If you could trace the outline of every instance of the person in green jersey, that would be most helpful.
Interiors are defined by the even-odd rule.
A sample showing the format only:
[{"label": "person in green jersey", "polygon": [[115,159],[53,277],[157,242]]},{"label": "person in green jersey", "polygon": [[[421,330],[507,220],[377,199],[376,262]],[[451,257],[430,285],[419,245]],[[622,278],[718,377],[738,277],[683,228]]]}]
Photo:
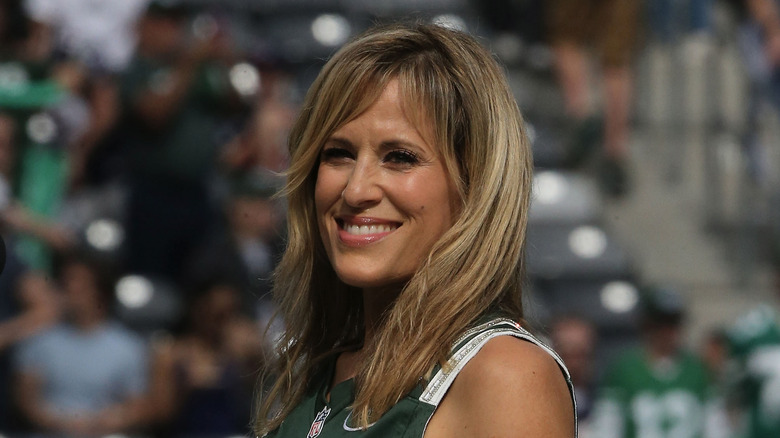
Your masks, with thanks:
[{"label": "person in green jersey", "polygon": [[189,9],[182,2],[154,1],[149,4],[138,25],[138,49],[120,79],[120,94],[124,115],[119,129],[127,159],[126,178],[128,192],[125,210],[126,252],[125,266],[132,272],[169,278],[181,285],[185,284],[184,267],[190,254],[200,246],[218,221],[217,207],[213,201],[210,184],[217,170],[216,165],[220,141],[218,134],[238,96],[229,86],[227,55],[233,46],[225,32],[201,38],[189,38]]},{"label": "person in green jersey", "polygon": [[642,334],[641,345],[624,352],[608,367],[599,390],[599,396],[594,409],[594,436],[606,438],[708,438],[705,429],[710,387],[707,369],[698,357],[682,348],[683,323],[685,312],[684,303],[678,292],[669,287],[651,286],[643,290],[643,304],[641,328]]},{"label": "person in green jersey", "polygon": [[309,91],[289,138],[291,163],[284,193],[289,201],[287,248],[275,272],[274,296],[286,324],[256,412],[256,434],[271,437],[471,437],[475,436],[569,438],[577,434],[570,377],[559,358],[522,327],[522,260],[532,174],[530,146],[518,107],[501,69],[490,53],[469,35],[437,25],[401,24],[373,28],[344,46],[328,61]]},{"label": "person in green jersey", "polygon": [[72,142],[79,136],[87,110],[77,96],[82,74],[79,66],[69,62],[55,61],[37,49],[36,28],[25,14],[20,1],[0,2],[0,124],[11,128],[0,128],[6,132],[2,152],[1,185],[14,196],[13,211],[4,208],[0,213],[1,219],[20,233],[9,244],[9,248],[29,267],[45,272],[51,272],[53,255],[58,251],[65,250],[69,244],[63,240],[61,244],[30,228],[44,228],[24,226],[35,222],[42,224],[56,219],[66,194]]},{"label": "person in green jersey", "polygon": [[744,438],[766,438],[780,436],[780,320],[776,310],[767,305],[762,305],[741,316],[727,333],[732,361],[732,372],[730,379],[733,387],[731,393],[737,405],[743,408],[742,420],[738,426]]}]

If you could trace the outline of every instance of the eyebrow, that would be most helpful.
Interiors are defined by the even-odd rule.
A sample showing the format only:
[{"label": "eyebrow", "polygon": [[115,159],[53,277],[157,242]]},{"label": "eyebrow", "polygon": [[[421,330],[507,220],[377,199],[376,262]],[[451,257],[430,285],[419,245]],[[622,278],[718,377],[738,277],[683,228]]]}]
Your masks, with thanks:
[{"label": "eyebrow", "polygon": [[426,148],[416,143],[400,140],[391,140],[380,143],[380,148],[383,150],[394,149],[399,147],[403,147],[416,150],[421,152],[425,152]]},{"label": "eyebrow", "polygon": [[349,140],[339,137],[330,137],[326,139],[325,144],[326,145],[329,143],[336,143],[341,146],[347,147],[354,148],[354,146]]},{"label": "eyebrow", "polygon": [[[384,141],[379,144],[379,150],[384,151],[391,150],[400,147],[408,148],[423,153],[430,153],[430,147],[424,147],[417,143],[407,141],[398,139],[393,139]],[[331,137],[326,140],[325,145],[332,142],[341,146],[354,149],[355,145],[347,139],[342,137]]]}]

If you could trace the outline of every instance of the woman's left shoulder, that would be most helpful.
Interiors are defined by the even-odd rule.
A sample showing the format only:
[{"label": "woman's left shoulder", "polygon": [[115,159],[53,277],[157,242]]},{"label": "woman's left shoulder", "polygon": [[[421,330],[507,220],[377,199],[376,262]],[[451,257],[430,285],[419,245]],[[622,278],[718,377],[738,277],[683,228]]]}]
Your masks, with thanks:
[{"label": "woman's left shoulder", "polygon": [[503,392],[512,393],[512,389],[521,390],[520,394],[527,394],[531,391],[541,390],[541,396],[560,396],[565,401],[570,403],[570,396],[564,373],[552,355],[541,346],[529,341],[511,336],[498,336],[488,341],[470,362],[462,369],[460,377],[464,377],[463,381],[475,386],[468,388],[476,394],[483,392],[479,387],[487,385],[494,385],[504,388]]},{"label": "woman's left shoulder", "polygon": [[[549,352],[537,344],[511,336],[498,336],[488,341],[460,372],[431,420],[434,431],[443,425],[447,432],[443,436],[474,436],[553,437],[570,438],[574,436],[574,408],[566,379],[557,362]],[[427,436],[440,436],[436,433]]]}]

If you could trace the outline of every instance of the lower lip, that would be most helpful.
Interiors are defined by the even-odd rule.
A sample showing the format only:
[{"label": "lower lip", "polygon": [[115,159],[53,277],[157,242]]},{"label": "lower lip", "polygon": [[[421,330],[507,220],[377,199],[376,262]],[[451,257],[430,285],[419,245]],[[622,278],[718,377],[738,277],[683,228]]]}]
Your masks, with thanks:
[{"label": "lower lip", "polygon": [[341,242],[348,246],[362,246],[370,244],[379,241],[396,230],[387,232],[371,234],[359,235],[351,234],[344,230],[339,228],[338,232],[339,238]]}]

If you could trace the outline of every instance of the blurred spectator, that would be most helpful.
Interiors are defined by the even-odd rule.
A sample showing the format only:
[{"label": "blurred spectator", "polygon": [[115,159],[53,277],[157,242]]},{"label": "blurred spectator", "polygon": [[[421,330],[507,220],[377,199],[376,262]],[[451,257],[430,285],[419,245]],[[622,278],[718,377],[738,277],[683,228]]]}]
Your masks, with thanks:
[{"label": "blurred spectator", "polygon": [[161,436],[202,437],[220,437],[246,434],[249,428],[252,394],[258,371],[263,359],[263,348],[258,326],[252,320],[242,316],[240,309],[240,298],[238,289],[229,282],[216,279],[200,286],[199,290],[191,294],[183,332],[173,340],[160,341],[156,342],[151,391],[152,410],[158,422],[162,424]]},{"label": "blurred spectator", "polygon": [[727,385],[728,381],[729,349],[729,343],[725,330],[717,328],[709,331],[706,335],[700,351],[700,355],[709,372],[710,379],[713,384],[713,393],[707,416],[707,438],[733,438],[733,422],[731,416],[732,412],[728,403]]},{"label": "blurred spectator", "polygon": [[569,370],[574,387],[577,403],[577,410],[579,429],[580,438],[596,437],[591,429],[591,415],[596,389],[596,379],[594,367],[594,352],[597,340],[597,334],[595,328],[589,321],[577,316],[565,316],[555,320],[552,324],[550,334],[553,346],[566,364]]},{"label": "blurred spectator", "polygon": [[777,70],[780,63],[780,14],[776,0],[730,0],[727,2],[733,6],[742,25],[740,32],[740,41],[746,63],[748,76],[751,80],[769,87],[769,101],[775,105],[780,104],[780,95],[777,90],[778,82]]},{"label": "blurred spectator", "polygon": [[[603,124],[603,159],[599,175],[602,185],[609,195],[623,195],[628,189],[627,169],[630,113],[633,99],[632,59],[637,41],[641,1],[637,0],[551,0],[546,3],[551,44],[555,58],[555,67],[565,103],[565,111],[574,124],[572,138],[568,147],[570,165],[577,166],[584,161],[595,143],[601,141]],[[601,86],[604,92],[603,105],[603,121],[593,106],[589,93],[592,85],[588,51],[594,44],[599,54]]]},{"label": "blurred spectator", "polygon": [[[13,198],[12,187],[13,173],[16,162],[16,124],[13,118],[0,114],[0,224],[6,232],[6,244],[10,249],[10,257],[15,260],[17,236],[27,236],[36,238],[39,244],[59,250],[67,250],[75,244],[75,238],[69,230],[44,216],[37,214]],[[38,263],[36,267],[41,269],[49,264]]]},{"label": "blurred spectator", "polygon": [[[51,122],[50,116],[55,112],[49,109],[31,115],[27,110],[14,111],[16,119],[0,114],[0,154],[4,157],[0,177],[0,220],[5,228],[16,235],[8,240],[8,250],[20,256],[25,264],[35,269],[47,272],[51,269],[52,250],[61,251],[71,248],[75,243],[76,239],[72,231],[57,223],[56,219],[64,197],[63,184],[66,178],[66,167],[67,160],[62,147],[54,138],[51,143],[39,143],[23,134],[17,134],[19,124],[26,124],[28,129],[35,129],[38,122],[45,123]],[[17,162],[16,156],[21,156]]]},{"label": "blurred spectator", "polygon": [[[85,107],[73,93],[82,81],[82,74],[78,66],[68,63],[55,63],[37,51],[36,35],[28,19],[23,13],[19,0],[4,0],[0,5],[0,144],[3,200],[3,215],[7,225],[24,228],[28,235],[15,240],[10,250],[18,253],[25,263],[34,269],[49,270],[51,262],[50,244],[66,246],[66,237],[50,232],[44,223],[57,215],[67,185],[68,147],[83,131]],[[20,204],[13,203],[12,198],[18,199]]]},{"label": "blurred spectator", "polygon": [[727,335],[724,329],[713,329],[707,332],[701,348],[700,354],[711,375],[713,381],[719,382],[723,382],[727,371],[727,364],[729,357],[729,345]]},{"label": "blurred spectator", "polygon": [[[17,122],[24,120],[24,103],[40,104],[32,95],[48,88],[58,89],[54,82],[31,82],[38,67],[34,48],[29,33],[29,23],[23,13],[20,1],[5,0],[0,2],[0,228],[6,250],[5,265],[0,276],[0,430],[8,431],[17,426],[17,416],[12,408],[12,357],[15,344],[47,328],[56,322],[59,308],[53,291],[43,272],[31,271],[17,253],[18,233],[39,237],[42,242],[67,247],[72,241],[70,233],[48,221],[37,216],[15,199],[14,189],[18,155],[23,155],[25,151],[17,152],[17,139],[23,137],[18,131]],[[33,74],[29,75],[28,68]]]},{"label": "blurred spectator", "polygon": [[232,283],[240,287],[241,307],[246,315],[254,317],[270,313],[271,276],[282,251],[282,229],[283,213],[277,201],[270,199],[282,185],[279,178],[266,172],[256,171],[236,173],[231,180],[230,191],[226,204],[225,213],[228,229],[213,233],[188,261],[185,272],[186,282],[200,283],[205,279],[220,276],[230,279]]},{"label": "blurred spectator", "polygon": [[188,33],[187,11],[180,3],[153,1],[149,5],[139,24],[138,51],[122,78],[122,94],[125,116],[122,133],[130,154],[129,196],[126,217],[128,269],[137,273],[156,274],[181,282],[183,262],[211,231],[216,219],[215,207],[209,196],[209,184],[214,173],[220,139],[218,126],[238,100],[226,77],[231,48],[225,34],[218,30],[193,36]]},{"label": "blurred spectator", "polygon": [[13,406],[11,389],[13,380],[12,371],[12,362],[13,350],[16,344],[46,329],[58,321],[59,305],[53,289],[45,276],[37,272],[27,271],[14,255],[10,253],[5,268],[0,276],[0,431],[7,432],[19,427]]},{"label": "blurred spectator", "polygon": [[18,424],[11,398],[13,349],[17,343],[47,328],[57,321],[59,310],[58,302],[45,272],[30,270],[14,249],[19,236],[34,236],[46,243],[59,249],[71,248],[74,238],[68,230],[46,219],[37,216],[11,197],[9,180],[13,157],[12,137],[14,124],[9,118],[0,115],[0,199],[0,229],[6,249],[5,265],[0,276],[0,431],[13,430]]},{"label": "blurred spectator", "polygon": [[[114,76],[126,67],[134,51],[136,39],[135,30],[136,21],[145,8],[147,0],[104,0],[97,2],[90,0],[25,0],[26,10],[35,24],[37,40],[42,43],[53,58],[73,60],[84,66],[87,77],[79,91],[89,104],[90,110],[85,132],[71,148],[69,175],[71,182],[78,185],[84,182],[86,167],[96,148],[100,146],[104,149],[113,146],[103,144],[116,123],[119,115],[119,105],[118,92]],[[98,172],[92,168],[92,173]]]},{"label": "blurred spectator", "polygon": [[742,438],[759,438],[780,436],[780,326],[777,312],[769,306],[760,306],[740,318],[728,332],[731,356],[734,361],[734,368],[730,377],[734,385],[732,395],[735,399],[735,403],[742,408],[743,414],[736,426]]},{"label": "blurred spectator", "polygon": [[22,343],[16,354],[16,385],[18,406],[33,430],[58,435],[81,436],[97,436],[131,430],[139,425],[144,415],[143,397],[146,386],[147,355],[145,346],[140,339],[114,322],[109,315],[111,289],[105,278],[105,271],[91,260],[77,256],[68,256],[62,264],[58,278],[61,284],[64,316],[62,323]]},{"label": "blurred spectator", "polygon": [[677,292],[669,288],[653,286],[643,290],[642,333],[642,342],[640,347],[626,351],[607,369],[594,412],[594,428],[598,437],[605,438],[671,437],[684,436],[694,438],[705,438],[706,408],[709,398],[710,384],[706,368],[698,358],[682,348],[683,323],[685,314],[685,305]]},{"label": "blurred spectator", "polygon": [[250,172],[256,170],[269,170],[275,172],[280,172],[286,169],[288,163],[287,148],[287,138],[297,110],[290,104],[291,80],[287,72],[280,68],[270,67],[261,70],[260,87],[256,97],[255,108],[244,130],[225,146],[220,157],[222,163],[229,173],[242,172]]}]

